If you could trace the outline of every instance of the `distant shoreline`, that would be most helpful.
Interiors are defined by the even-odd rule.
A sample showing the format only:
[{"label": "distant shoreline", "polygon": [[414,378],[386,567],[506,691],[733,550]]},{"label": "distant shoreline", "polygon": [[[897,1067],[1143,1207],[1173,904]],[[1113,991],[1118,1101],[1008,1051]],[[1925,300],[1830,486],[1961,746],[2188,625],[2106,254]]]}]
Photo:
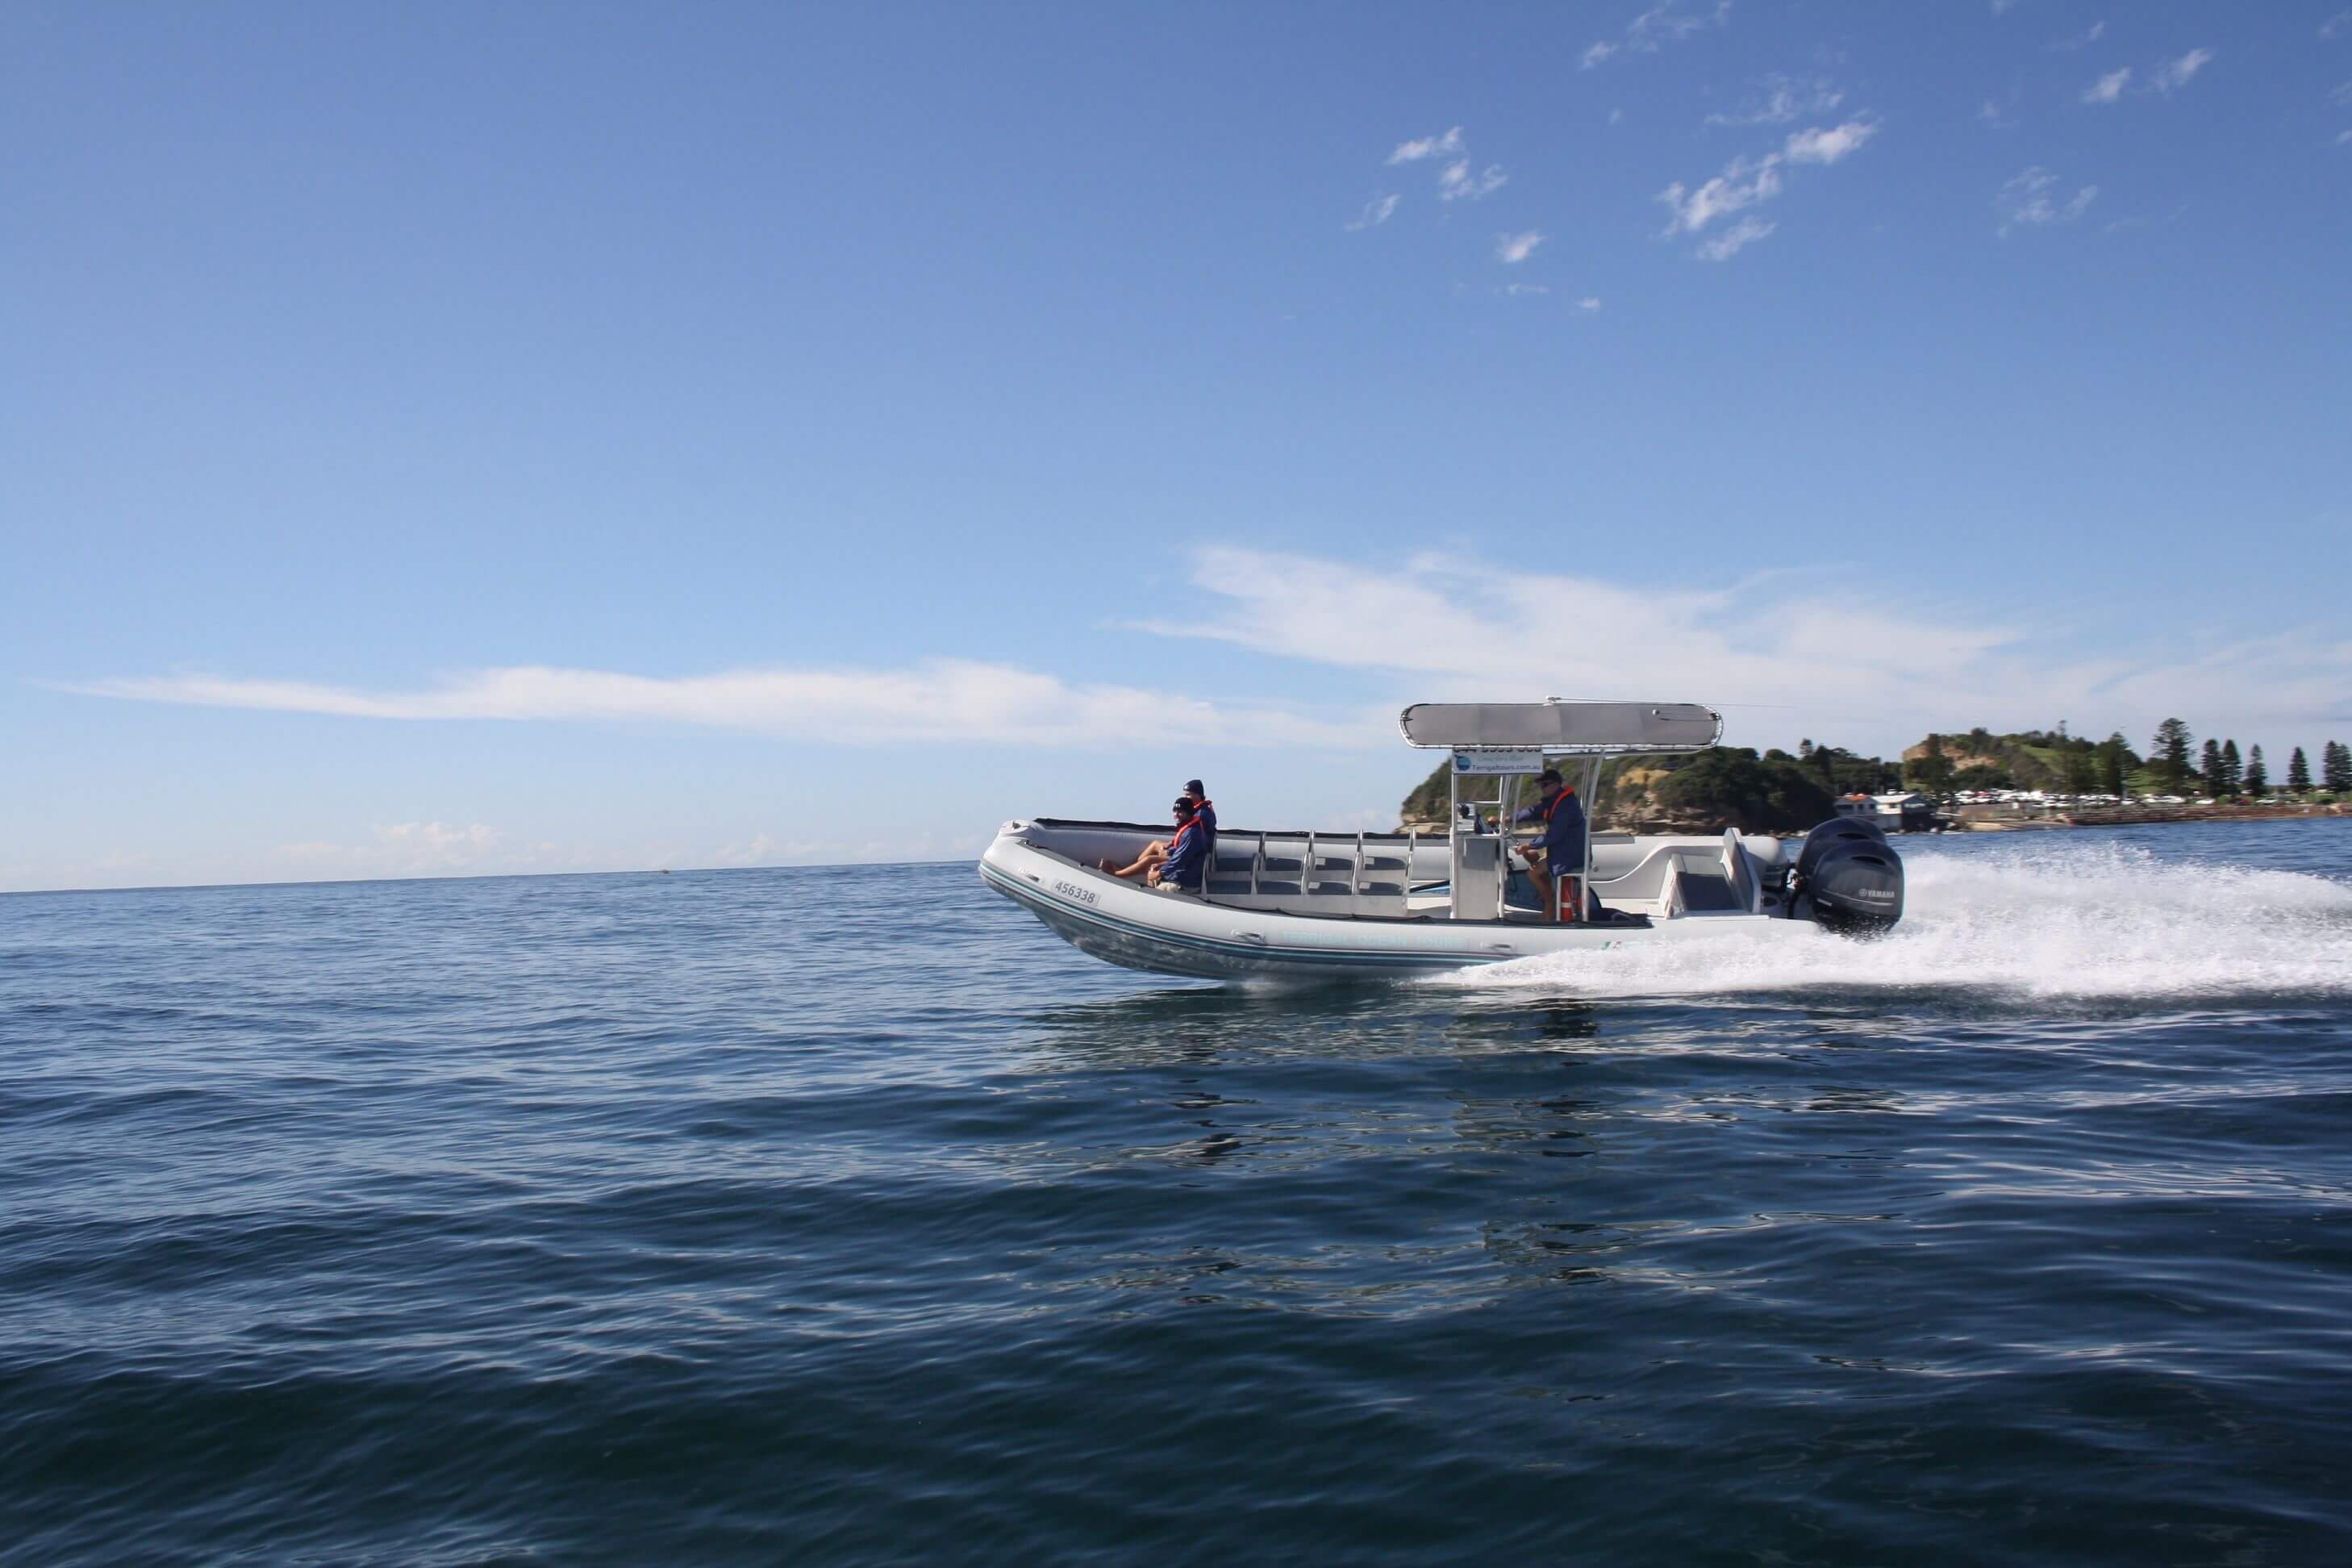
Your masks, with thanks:
[{"label": "distant shoreline", "polygon": [[[2034,816],[2021,812],[1997,816],[2003,808],[1962,808],[1963,815],[1953,830],[1974,831],[2010,831],[2074,827],[2097,827],[2178,823],[2317,820],[2352,820],[2352,810],[2341,802],[2326,804],[2200,805],[2130,805],[2056,810]],[[1985,809],[1986,816],[1971,817],[1965,815],[1969,809]]]}]

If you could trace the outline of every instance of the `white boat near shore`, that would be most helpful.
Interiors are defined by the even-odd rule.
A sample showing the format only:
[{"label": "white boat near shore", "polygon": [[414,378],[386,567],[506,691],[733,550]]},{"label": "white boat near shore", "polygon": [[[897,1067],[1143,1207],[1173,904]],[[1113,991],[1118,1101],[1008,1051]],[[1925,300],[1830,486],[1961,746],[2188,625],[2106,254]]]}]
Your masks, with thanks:
[{"label": "white boat near shore", "polygon": [[1901,917],[1901,862],[1874,825],[1841,819],[1822,824],[1795,854],[1780,838],[1725,831],[1719,837],[1587,834],[1585,920],[1556,921],[1539,907],[1528,878],[1512,870],[1509,824],[1523,782],[1549,765],[1582,766],[1586,798],[1604,757],[1700,751],[1720,739],[1721,716],[1698,704],[1549,703],[1417,705],[1400,721],[1409,743],[1453,752],[1453,805],[1446,832],[1384,834],[1222,829],[1200,891],[1156,889],[1102,871],[1101,861],[1126,864],[1172,826],[1044,817],[1006,822],[982,858],[981,877],[1083,951],[1115,963],[1153,972],[1218,978],[1409,974],[1499,963],[1544,953],[1707,939],[1741,931],[1819,941],[1825,930],[1860,934],[1885,930]]}]

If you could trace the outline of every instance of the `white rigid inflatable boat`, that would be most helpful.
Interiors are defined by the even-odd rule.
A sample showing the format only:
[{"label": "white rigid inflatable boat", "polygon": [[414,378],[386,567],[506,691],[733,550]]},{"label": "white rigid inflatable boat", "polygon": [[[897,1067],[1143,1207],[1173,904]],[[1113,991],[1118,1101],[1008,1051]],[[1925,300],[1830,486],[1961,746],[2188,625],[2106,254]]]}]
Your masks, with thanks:
[{"label": "white rigid inflatable boat", "polygon": [[1703,939],[1744,930],[1813,939],[1823,930],[1869,935],[1901,918],[1902,865],[1875,826],[1845,818],[1822,824],[1794,855],[1780,839],[1726,830],[1720,837],[1661,837],[1589,832],[1584,920],[1554,920],[1539,908],[1528,878],[1512,870],[1509,823],[1523,781],[1552,765],[1582,763],[1586,799],[1603,757],[1698,752],[1720,739],[1721,716],[1697,704],[1552,702],[1414,705],[1401,719],[1409,743],[1453,752],[1453,807],[1447,830],[1388,834],[1221,829],[1200,891],[1156,889],[1099,870],[1103,859],[1125,865],[1172,826],[1035,817],[1004,824],[981,860],[981,876],[1085,952],[1150,972],[1216,978],[1407,974],[1486,964],[1544,953]]}]

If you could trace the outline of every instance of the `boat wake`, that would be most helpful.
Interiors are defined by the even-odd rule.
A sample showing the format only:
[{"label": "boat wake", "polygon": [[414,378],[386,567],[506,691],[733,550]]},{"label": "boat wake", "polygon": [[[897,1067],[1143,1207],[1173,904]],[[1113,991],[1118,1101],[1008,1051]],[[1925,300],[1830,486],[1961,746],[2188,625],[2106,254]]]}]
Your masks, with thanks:
[{"label": "boat wake", "polygon": [[1906,858],[1907,902],[1903,925],[1877,941],[1788,940],[1794,932],[1727,931],[1718,940],[1631,944],[1618,950],[1554,953],[1434,978],[1424,984],[1477,989],[1532,988],[1596,996],[1969,988],[2031,997],[2100,999],[2352,994],[2352,884],[2306,873],[2190,865],[2158,859],[2141,848],[2115,845],[2036,845],[1987,854],[1924,854]]}]

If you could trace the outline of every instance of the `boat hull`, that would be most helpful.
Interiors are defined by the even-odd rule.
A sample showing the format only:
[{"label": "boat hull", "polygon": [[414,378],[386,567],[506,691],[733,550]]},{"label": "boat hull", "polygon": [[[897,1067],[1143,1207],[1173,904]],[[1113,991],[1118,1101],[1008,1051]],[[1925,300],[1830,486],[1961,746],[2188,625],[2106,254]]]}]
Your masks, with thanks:
[{"label": "boat hull", "polygon": [[1704,940],[1769,931],[1801,941],[1821,935],[1811,924],[1758,915],[1724,915],[1664,921],[1645,927],[1563,926],[1528,921],[1465,921],[1428,918],[1324,917],[1229,907],[1122,880],[1034,847],[1021,836],[1027,825],[1015,822],[1001,832],[982,859],[979,874],[989,886],[1023,906],[1078,949],[1108,963],[1153,973],[1215,979],[1374,978],[1441,973],[1559,952],[1613,950],[1637,944]]}]

